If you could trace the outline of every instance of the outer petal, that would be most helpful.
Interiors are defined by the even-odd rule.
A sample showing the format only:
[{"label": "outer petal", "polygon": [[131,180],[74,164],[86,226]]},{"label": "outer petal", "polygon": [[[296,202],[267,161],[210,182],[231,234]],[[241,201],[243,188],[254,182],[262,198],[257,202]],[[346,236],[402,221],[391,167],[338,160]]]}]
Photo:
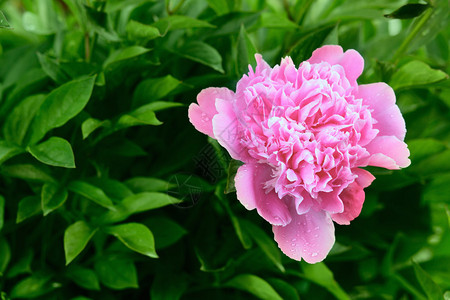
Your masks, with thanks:
[{"label": "outer petal", "polygon": [[395,94],[392,88],[384,82],[380,82],[377,83],[358,86],[358,91],[355,96],[363,99],[363,104],[368,106],[373,109],[372,116],[379,122],[372,127],[379,130],[379,135],[386,136],[392,135],[401,140],[405,139],[406,129],[405,122],[401,113],[397,105],[395,104],[396,100]]},{"label": "outer petal", "polygon": [[409,166],[411,162],[408,157],[409,157],[410,153],[405,143],[394,136],[378,136],[371,142],[365,146],[366,150],[372,155],[369,158],[368,165],[381,167],[389,169],[396,169],[403,168]]},{"label": "outer petal", "polygon": [[327,45],[315,50],[312,54],[311,58],[307,61],[310,63],[319,63],[324,61],[329,63],[332,65],[338,64],[342,66],[345,70],[346,76],[352,84],[352,85],[356,85],[356,80],[361,74],[364,68],[364,61],[361,55],[355,50],[351,49],[343,53],[343,49],[339,46],[335,45]]},{"label": "outer petal", "polygon": [[216,99],[216,108],[218,112],[212,119],[212,124],[214,136],[217,140],[223,147],[227,149],[232,158],[246,162],[249,160],[249,156],[245,149],[240,142],[241,138],[240,123],[239,123],[231,101],[221,100],[223,99]]},{"label": "outer petal", "polygon": [[274,237],[277,242],[280,249],[289,257],[299,261],[303,258],[307,263],[314,263],[322,261],[327,255],[335,242],[334,229],[333,223],[328,213],[321,210],[317,211],[311,209],[308,213],[300,215],[296,214],[288,225],[284,226],[273,226]]},{"label": "outer petal", "polygon": [[197,130],[214,138],[213,130],[212,125],[212,120],[214,116],[217,112],[215,105],[216,99],[222,99],[226,101],[231,101],[234,97],[234,93],[230,90],[226,88],[208,88],[203,90],[199,93],[197,97],[197,101],[199,105],[192,103],[189,107],[188,115],[191,122]]},{"label": "outer petal", "polygon": [[347,225],[360,214],[365,198],[365,194],[363,189],[371,184],[375,177],[367,171],[357,168],[352,171],[358,176],[356,180],[352,183],[340,194],[340,198],[341,198],[344,204],[344,210],[342,213],[332,214],[331,216],[333,220],[339,224],[343,225]]},{"label": "outer petal", "polygon": [[268,165],[260,164],[245,164],[239,168],[235,178],[235,184],[238,198],[243,205],[248,209],[252,209],[256,208],[259,214],[266,220],[273,225],[285,225],[291,222],[291,215],[289,210],[283,200],[278,197],[274,190],[273,190],[266,194],[264,187],[265,182],[271,179],[272,170]]}]

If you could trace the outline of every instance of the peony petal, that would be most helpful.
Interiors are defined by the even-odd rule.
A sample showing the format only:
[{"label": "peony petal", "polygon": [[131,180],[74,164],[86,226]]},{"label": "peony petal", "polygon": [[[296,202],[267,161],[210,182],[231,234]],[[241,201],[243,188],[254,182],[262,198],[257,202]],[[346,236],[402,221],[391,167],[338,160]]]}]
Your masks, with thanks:
[{"label": "peony petal", "polygon": [[352,168],[352,173],[358,176],[355,180],[362,188],[364,188],[368,187],[372,183],[375,178],[371,173],[363,169],[359,168],[354,168],[353,170]]},{"label": "peony petal", "polygon": [[217,99],[216,102],[216,108],[218,112],[213,118],[212,122],[213,132],[215,137],[221,146],[227,149],[232,158],[245,162],[249,162],[249,156],[244,147],[240,144],[241,138],[240,125],[237,118],[236,114],[233,108],[233,103],[225,100]]},{"label": "peony petal", "polygon": [[338,213],[343,212],[344,208],[344,205],[338,194],[338,189],[336,188],[331,192],[323,192],[319,193],[319,197],[321,201],[320,206],[321,209],[330,213]]},{"label": "peony petal", "polygon": [[356,79],[361,75],[364,68],[364,61],[361,55],[356,51],[352,49],[348,50],[344,53],[342,47],[335,45],[327,45],[315,50],[312,54],[311,58],[307,61],[310,63],[314,63],[327,62],[331,65],[340,65],[344,68],[347,79],[353,84],[351,85],[356,85]]},{"label": "peony petal", "polygon": [[189,107],[188,115],[191,122],[197,130],[213,138],[214,136],[212,125],[212,119],[217,113],[215,105],[216,99],[222,99],[227,101],[231,101],[234,97],[234,93],[230,90],[226,88],[208,88],[203,90],[198,94],[197,99],[198,104],[192,103]]},{"label": "peony petal", "polygon": [[334,230],[334,226],[329,214],[323,211],[316,211],[312,209],[307,213],[300,215],[294,213],[292,221],[287,226],[273,226],[274,237],[280,249],[289,257],[299,261],[303,258],[307,263],[316,263],[321,261],[327,256],[335,241]]},{"label": "peony petal", "polygon": [[249,210],[256,208],[259,214],[266,220],[273,225],[288,225],[291,221],[291,217],[290,212],[284,201],[280,199],[275,191],[273,190],[267,193],[264,188],[264,184],[272,178],[272,168],[265,164],[245,164],[239,168],[235,178],[235,185],[239,201]]},{"label": "peony petal", "polygon": [[409,157],[410,153],[405,143],[394,136],[378,136],[371,142],[365,146],[366,150],[372,155],[369,158],[368,165],[382,167],[390,169],[396,169],[403,168],[409,166],[411,162],[408,157]]},{"label": "peony petal", "polygon": [[344,204],[344,210],[342,213],[332,214],[331,216],[334,221],[341,225],[349,225],[352,220],[356,218],[360,214],[365,198],[365,194],[363,188],[356,182],[351,183],[347,188],[343,190],[340,196]]},{"label": "peony petal", "polygon": [[395,104],[396,100],[395,94],[392,88],[384,82],[372,83],[374,84],[361,85],[358,87],[358,91],[355,96],[362,99],[364,105],[368,105],[373,111],[372,115],[378,123],[372,126],[380,131],[379,135],[386,136],[394,135],[401,140],[405,139],[406,129],[405,122],[397,105]]}]

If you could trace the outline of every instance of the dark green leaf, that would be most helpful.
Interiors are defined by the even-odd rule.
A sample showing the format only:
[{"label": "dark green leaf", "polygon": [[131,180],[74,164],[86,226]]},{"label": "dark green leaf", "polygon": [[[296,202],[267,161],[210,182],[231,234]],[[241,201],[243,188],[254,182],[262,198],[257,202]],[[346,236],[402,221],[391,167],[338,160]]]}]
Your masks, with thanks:
[{"label": "dark green leaf", "polygon": [[105,214],[101,219],[105,222],[116,222],[124,220],[133,214],[150,210],[166,206],[175,204],[180,203],[179,199],[172,197],[167,194],[163,193],[145,192],[133,195],[126,198],[118,205],[116,211],[110,211]]},{"label": "dark green leaf", "polygon": [[158,258],[157,253],[156,255],[154,239],[152,232],[145,226],[141,224],[137,223],[127,223],[114,226],[111,226],[105,229],[106,232],[115,236],[126,246],[130,249],[137,252],[150,257],[154,258]]},{"label": "dark green leaf", "polygon": [[41,273],[36,273],[31,276],[26,278],[22,280],[14,286],[10,294],[11,298],[23,298],[27,299],[34,298],[44,295],[54,289],[50,281],[51,280],[51,276],[47,274],[39,272]]},{"label": "dark green leaf", "polygon": [[84,249],[97,230],[92,228],[84,221],[77,221],[66,228],[64,235],[64,249],[65,253],[66,265],[73,261]]},{"label": "dark green leaf", "polygon": [[325,288],[339,300],[349,300],[350,298],[344,290],[340,286],[336,281],[332,272],[323,262],[318,263],[314,264],[310,264],[303,262],[301,263],[302,269],[304,274],[301,276]]},{"label": "dark green leaf", "polygon": [[91,184],[81,181],[73,181],[68,184],[68,189],[75,193],[76,193],[102,206],[111,210],[115,210],[113,203],[109,197],[105,194],[103,190]]},{"label": "dark green leaf", "polygon": [[133,41],[138,41],[136,42],[144,43],[150,40],[160,37],[161,35],[159,31],[156,27],[140,23],[136,21],[132,20],[126,25],[126,30],[128,34],[128,38]]},{"label": "dark green leaf", "polygon": [[21,256],[20,260],[10,267],[7,273],[7,278],[12,278],[18,275],[25,274],[29,273],[28,274],[32,273],[31,265],[33,258],[33,252],[31,249],[27,249],[23,255]]},{"label": "dark green leaf", "polygon": [[7,141],[14,143],[18,145],[22,145],[27,132],[32,121],[46,97],[45,95],[40,94],[28,97],[18,104],[7,117],[3,129],[3,133]]},{"label": "dark green leaf", "polygon": [[207,1],[209,5],[215,12],[218,16],[223,15],[229,13],[229,8],[227,0],[207,0]]},{"label": "dark green leaf", "polygon": [[153,217],[148,219],[145,223],[152,231],[154,235],[155,239],[156,249],[159,249],[167,247],[175,243],[187,233],[187,231],[177,223],[166,217]]},{"label": "dark green leaf", "polygon": [[197,41],[192,41],[185,44],[180,48],[176,50],[176,53],[181,56],[196,62],[200,63],[209,67],[221,73],[225,73],[222,67],[222,57],[216,49],[209,45],[203,42]]},{"label": "dark green leaf", "polygon": [[63,205],[67,199],[68,195],[67,189],[56,184],[52,183],[46,183],[42,188],[41,197],[41,201],[42,209],[44,216],[48,215],[49,213]]},{"label": "dark green leaf", "polygon": [[110,122],[108,121],[101,121],[97,119],[93,118],[87,118],[82,124],[81,128],[83,139],[85,139],[93,132],[97,129],[103,126],[108,126],[106,125]]},{"label": "dark green leaf", "polygon": [[413,263],[414,271],[417,279],[419,282],[422,288],[425,292],[429,300],[440,299],[444,298],[443,297],[443,293],[439,286],[435,283],[430,275],[424,270],[423,270],[421,266],[414,262]]},{"label": "dark green leaf", "polygon": [[299,27],[298,25],[290,20],[286,17],[285,16],[269,12],[265,12],[261,14],[261,27],[271,28],[292,29],[298,29]]},{"label": "dark green leaf", "polygon": [[428,7],[429,9],[429,4],[410,3],[403,6],[391,13],[384,15],[385,17],[393,19],[409,19],[414,18],[420,16]]},{"label": "dark green leaf", "polygon": [[2,237],[1,239],[0,237],[0,276],[4,277],[4,273],[10,261],[11,257],[11,250],[7,240]]},{"label": "dark green leaf", "polygon": [[1,169],[1,173],[7,176],[18,178],[31,181],[40,182],[52,182],[56,181],[42,168],[31,164],[16,164],[14,165],[5,166]]},{"label": "dark green leaf", "polygon": [[25,151],[22,150],[22,149],[15,146],[10,145],[6,142],[2,140],[0,140],[0,164],[1,164],[5,161]]},{"label": "dark green leaf", "polygon": [[416,163],[421,160],[444,151],[446,148],[443,143],[439,141],[434,139],[429,138],[427,139],[416,139],[408,141],[408,147],[411,153],[410,158],[413,163]]},{"label": "dark green leaf", "polygon": [[283,300],[300,300],[300,298],[296,289],[289,283],[281,279],[275,278],[271,278],[267,280],[270,285],[279,293]]},{"label": "dark green leaf", "polygon": [[42,212],[40,200],[40,198],[36,196],[29,196],[20,200],[18,207],[17,215],[16,219],[16,223],[20,223],[26,219],[38,214]]},{"label": "dark green leaf", "polygon": [[148,177],[135,177],[126,181],[125,184],[132,190],[136,193],[147,192],[153,192],[166,191],[170,188],[173,187],[173,183],[172,185],[165,181],[160,179]]},{"label": "dark green leaf", "polygon": [[37,145],[34,145],[27,148],[27,151],[31,154],[38,160],[43,163],[53,166],[69,168],[75,168],[74,155],[70,143],[64,139],[59,137],[52,137],[47,140]]},{"label": "dark green leaf", "polygon": [[179,15],[175,15],[163,18],[152,24],[152,26],[158,28],[161,33],[171,30],[185,29],[192,28],[199,28],[203,27],[210,28],[214,28],[214,25],[202,20],[195,19],[187,16]]},{"label": "dark green leaf", "polygon": [[0,11],[0,28],[9,28],[11,27],[2,11]]},{"label": "dark green leaf", "polygon": [[244,26],[242,25],[238,36],[237,45],[237,49],[236,58],[238,77],[248,72],[249,64],[255,65],[255,60],[254,56],[257,52],[255,47],[249,37],[246,31]]},{"label": "dark green leaf", "polygon": [[448,78],[448,75],[442,71],[430,68],[426,63],[419,61],[411,61],[401,67],[398,71],[394,73],[391,79],[390,84],[393,89],[410,88],[414,88],[418,86],[423,86],[444,80],[444,79]]},{"label": "dark green leaf", "polygon": [[104,69],[105,69],[110,65],[117,62],[133,58],[141,55],[146,53],[150,51],[151,50],[140,46],[131,46],[129,47],[120,49],[112,53],[111,54],[105,61],[103,65]]},{"label": "dark green leaf", "polygon": [[0,232],[3,227],[4,223],[4,219],[5,205],[5,201],[4,197],[0,195]]},{"label": "dark green leaf", "polygon": [[179,300],[188,286],[188,281],[186,275],[183,273],[178,272],[173,274],[168,272],[158,272],[156,275],[151,287],[150,294],[150,299],[155,300],[164,300],[168,299],[173,300]]},{"label": "dark green leaf", "polygon": [[180,85],[180,81],[170,75],[165,75],[167,76],[155,78],[151,78],[141,81],[137,87],[133,95],[133,106],[137,106],[153,102],[162,98],[166,96],[176,88]]},{"label": "dark green leaf", "polygon": [[435,178],[426,186],[424,191],[422,197],[425,202],[435,202],[450,203],[450,198],[447,196],[450,195],[450,173],[446,173],[448,174],[443,174]]},{"label": "dark green leaf", "polygon": [[97,275],[93,270],[85,268],[76,265],[72,265],[68,270],[66,274],[70,278],[78,285],[83,288],[90,290],[100,291],[100,284]]},{"label": "dark green leaf", "polygon": [[331,26],[326,26],[315,30],[301,36],[294,45],[290,47],[287,54],[292,58],[294,62],[300,62],[304,61],[309,58],[314,50],[320,47],[327,37],[332,31],[335,26],[333,25]]},{"label": "dark green leaf", "polygon": [[45,73],[56,82],[59,83],[63,83],[69,80],[69,77],[64,71],[56,60],[50,57],[49,56],[38,52],[37,54],[38,58],[39,61]]},{"label": "dark green leaf", "polygon": [[98,260],[95,263],[95,270],[101,282],[106,286],[112,289],[118,290],[122,289],[131,288],[138,288],[138,282],[136,269],[132,261],[128,259],[109,256],[100,256]]},{"label": "dark green leaf", "polygon": [[255,275],[249,274],[240,274],[225,283],[224,286],[234,288],[245,291],[255,296],[260,299],[267,300],[279,300],[283,299],[280,296],[267,281]]},{"label": "dark green leaf", "polygon": [[50,130],[61,126],[77,115],[85,106],[90,99],[96,77],[90,77],[88,78],[79,80],[71,81],[62,85],[54,90],[48,95],[36,114],[31,126],[31,135],[29,139],[30,144],[34,144],[43,138],[46,133]]}]

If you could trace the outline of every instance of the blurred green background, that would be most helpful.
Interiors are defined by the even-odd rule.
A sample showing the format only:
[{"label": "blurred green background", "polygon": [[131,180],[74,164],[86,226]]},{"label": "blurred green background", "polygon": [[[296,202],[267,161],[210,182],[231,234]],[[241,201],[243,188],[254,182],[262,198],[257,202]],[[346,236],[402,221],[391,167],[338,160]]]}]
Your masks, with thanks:
[{"label": "blurred green background", "polygon": [[[0,2],[0,273],[1,299],[289,299],[450,299],[450,113],[449,4],[447,0],[420,1],[392,0],[284,0],[165,0],[11,0]],[[366,191],[366,201],[361,214],[350,226],[336,226],[336,244],[324,262],[313,265],[290,260],[278,250],[269,225],[253,211],[246,211],[237,200],[232,185],[236,165],[216,142],[197,132],[188,121],[187,108],[201,89],[211,86],[235,88],[236,83],[254,62],[254,53],[260,53],[272,66],[289,54],[297,65],[310,56],[313,50],[325,44],[339,44],[345,49],[355,48],[365,58],[365,70],[358,83],[386,82],[393,87],[408,128],[406,139],[411,151],[412,166],[400,171],[369,169],[378,178]]]}]

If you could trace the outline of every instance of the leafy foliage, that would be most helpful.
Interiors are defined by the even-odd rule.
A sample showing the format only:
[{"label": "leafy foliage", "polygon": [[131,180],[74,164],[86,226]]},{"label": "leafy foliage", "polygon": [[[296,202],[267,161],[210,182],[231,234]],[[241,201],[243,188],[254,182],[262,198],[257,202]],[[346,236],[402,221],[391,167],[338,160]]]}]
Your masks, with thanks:
[{"label": "leafy foliage", "polygon": [[[420,4],[415,1],[385,0],[370,1],[310,0],[262,1],[198,0],[13,0],[0,2],[0,266],[2,299],[288,299],[438,299],[450,293],[450,108],[449,5],[447,0],[435,0]],[[309,265],[290,260],[281,253],[272,238],[271,230],[254,211],[246,211],[236,199],[232,180],[237,166],[216,143],[195,131],[187,120],[187,108],[201,89],[211,86],[235,87],[236,81],[255,63],[254,53],[259,51],[272,66],[286,55],[291,55],[296,64],[309,57],[314,49],[326,43],[338,43],[344,47],[357,49],[364,56],[366,65],[360,83],[385,81],[395,89],[398,103],[406,119],[412,164],[408,169],[393,172],[372,169],[377,179],[366,191],[366,200],[361,216],[349,226],[336,226],[337,243],[324,263]]]}]

